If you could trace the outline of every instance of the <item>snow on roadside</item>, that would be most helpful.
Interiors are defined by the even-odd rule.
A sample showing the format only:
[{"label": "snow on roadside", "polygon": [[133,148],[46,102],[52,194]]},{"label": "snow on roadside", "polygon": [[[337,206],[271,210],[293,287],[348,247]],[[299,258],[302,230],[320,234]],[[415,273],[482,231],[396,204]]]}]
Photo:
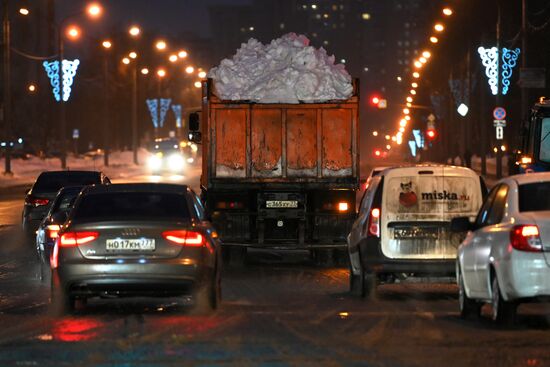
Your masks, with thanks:
[{"label": "snow on roadside", "polygon": [[[103,171],[110,179],[122,179],[133,176],[147,174],[147,168],[145,163],[149,153],[144,149],[140,149],[138,153],[138,160],[141,164],[137,166],[133,164],[133,151],[120,151],[112,152],[109,157],[109,161],[110,165],[106,168],[103,164],[103,155],[87,156],[75,157],[71,155],[67,157],[67,166],[69,170],[96,170]],[[32,184],[38,175],[44,171],[52,171],[61,170],[61,166],[59,158],[51,158],[43,159],[33,156],[28,159],[12,159],[11,166],[14,176],[8,176],[0,174],[0,187],[8,187],[28,184]]]},{"label": "snow on roadside", "polygon": [[247,43],[243,43],[232,58],[222,60],[219,66],[212,68],[208,75],[215,81],[215,92],[219,98],[226,100],[246,100],[264,103],[280,103],[321,102],[331,100],[344,100],[351,97],[353,90],[351,79],[343,64],[335,64],[335,56],[328,56],[323,48],[317,49],[309,45],[309,39],[303,35],[289,33],[265,45],[252,37]]}]

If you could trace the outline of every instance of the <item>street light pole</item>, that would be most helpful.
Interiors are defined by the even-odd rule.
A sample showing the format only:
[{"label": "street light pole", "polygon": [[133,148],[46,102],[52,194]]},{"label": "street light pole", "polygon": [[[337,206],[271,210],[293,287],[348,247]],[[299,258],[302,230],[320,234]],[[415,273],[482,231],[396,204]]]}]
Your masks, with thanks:
[{"label": "street light pole", "polygon": [[137,121],[137,66],[135,60],[132,64],[132,124],[132,138],[133,160],[134,164],[139,165],[138,158],[138,145],[137,130],[138,126]]},{"label": "street light pole", "polygon": [[109,166],[110,141],[109,136],[109,130],[110,126],[109,121],[109,95],[108,72],[108,57],[107,53],[104,53],[103,71],[104,73],[104,96],[103,100],[104,126],[104,166]]},{"label": "street light pole", "polygon": [[11,77],[10,32],[10,26],[8,8],[9,10],[8,0],[4,0],[3,5],[4,14],[3,21],[3,36],[4,54],[3,61],[4,95],[3,116],[3,120],[5,128],[5,137],[7,141],[5,152],[5,166],[4,175],[12,175],[11,166],[11,126],[12,122],[11,103],[11,85],[10,81]]},{"label": "street light pole", "polygon": [[59,114],[60,124],[59,128],[60,147],[60,151],[61,169],[67,169],[66,144],[66,111],[64,99],[63,67],[64,51],[64,45],[61,26],[59,26],[58,30],[59,70],[60,99]]}]

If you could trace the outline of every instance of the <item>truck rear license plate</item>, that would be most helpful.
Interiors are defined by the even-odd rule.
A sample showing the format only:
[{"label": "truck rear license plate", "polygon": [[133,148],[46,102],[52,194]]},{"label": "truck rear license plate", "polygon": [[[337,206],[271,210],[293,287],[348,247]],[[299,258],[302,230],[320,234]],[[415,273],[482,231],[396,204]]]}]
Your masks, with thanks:
[{"label": "truck rear license plate", "polygon": [[266,208],[298,208],[298,201],[296,200],[267,200],[266,203]]}]

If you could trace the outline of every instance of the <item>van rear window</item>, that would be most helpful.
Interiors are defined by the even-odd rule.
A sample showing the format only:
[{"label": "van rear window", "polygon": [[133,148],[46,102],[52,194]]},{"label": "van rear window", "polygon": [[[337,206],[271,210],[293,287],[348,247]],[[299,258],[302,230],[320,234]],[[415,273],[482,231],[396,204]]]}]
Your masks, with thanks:
[{"label": "van rear window", "polygon": [[476,212],[480,204],[480,197],[481,193],[480,188],[479,181],[469,177],[446,177],[440,176],[426,175],[424,176],[415,176],[395,177],[390,179],[385,191],[385,202],[387,210],[394,213],[417,213],[428,214],[440,212],[457,213]]}]

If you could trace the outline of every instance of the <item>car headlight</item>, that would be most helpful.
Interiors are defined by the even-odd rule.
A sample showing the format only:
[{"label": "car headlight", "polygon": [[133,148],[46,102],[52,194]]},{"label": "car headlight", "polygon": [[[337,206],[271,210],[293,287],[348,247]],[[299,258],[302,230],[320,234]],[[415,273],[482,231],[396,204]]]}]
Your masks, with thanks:
[{"label": "car headlight", "polygon": [[189,157],[188,159],[187,157],[187,162],[189,163],[193,163],[194,162],[194,158],[193,157]]},{"label": "car headlight", "polygon": [[181,155],[177,154],[172,154],[168,159],[168,166],[171,171],[177,171],[183,169],[184,163],[184,159]]},{"label": "car headlight", "polygon": [[157,155],[153,155],[151,156],[150,156],[148,161],[148,165],[151,170],[159,170],[162,166],[162,158]]}]

